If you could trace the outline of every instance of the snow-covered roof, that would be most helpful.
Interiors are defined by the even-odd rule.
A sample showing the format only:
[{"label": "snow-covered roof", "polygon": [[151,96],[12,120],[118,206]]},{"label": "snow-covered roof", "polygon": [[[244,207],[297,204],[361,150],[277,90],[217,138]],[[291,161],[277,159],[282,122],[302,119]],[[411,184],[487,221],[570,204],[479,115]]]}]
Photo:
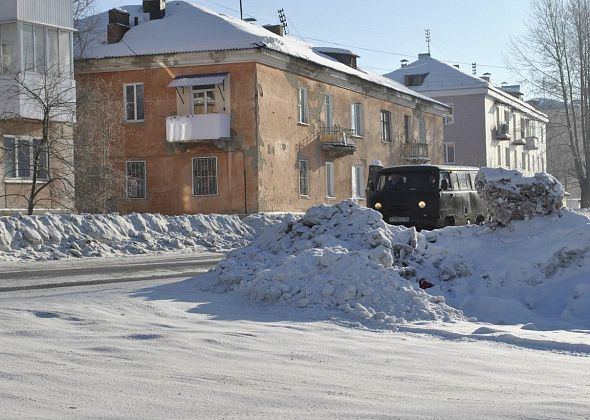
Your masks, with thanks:
[{"label": "snow-covered roof", "polygon": [[[509,92],[510,89],[505,90],[495,87],[488,81],[465,72],[459,68],[443,62],[431,57],[430,54],[420,54],[418,60],[404,66],[384,76],[401,84],[406,84],[406,76],[424,76],[423,80],[419,80],[419,85],[415,86],[410,86],[412,90],[423,93],[455,90],[462,89],[485,88],[499,96],[504,98],[503,100],[518,104],[521,108],[533,113],[543,121],[547,120],[546,115],[530,104],[516,97]],[[512,91],[516,92],[516,85],[511,87]]]},{"label": "snow-covered roof", "polygon": [[418,60],[385,75],[384,76],[403,84],[406,76],[417,75],[426,75],[422,84],[418,86],[412,86],[412,89],[418,92],[441,90],[448,90],[462,88],[470,88],[485,87],[489,84],[485,80],[467,73],[456,67],[445,63],[428,56],[427,54],[421,54]]},{"label": "snow-covered roof", "polygon": [[[106,31],[108,23],[108,11],[89,18],[94,29],[84,49],[83,58],[77,52],[77,58],[97,59],[149,55],[196,52],[249,49],[263,46],[269,49],[325,66],[395,90],[419,99],[440,104],[438,102],[385,77],[360,69],[354,69],[316,50],[311,44],[289,36],[277,35],[263,28],[236,18],[224,15],[186,1],[169,1],[166,6],[166,13],[163,19],[152,20],[144,13],[141,5],[120,6],[130,14],[131,28],[118,43],[110,44],[106,43]],[[140,24],[134,26],[135,17]]]}]

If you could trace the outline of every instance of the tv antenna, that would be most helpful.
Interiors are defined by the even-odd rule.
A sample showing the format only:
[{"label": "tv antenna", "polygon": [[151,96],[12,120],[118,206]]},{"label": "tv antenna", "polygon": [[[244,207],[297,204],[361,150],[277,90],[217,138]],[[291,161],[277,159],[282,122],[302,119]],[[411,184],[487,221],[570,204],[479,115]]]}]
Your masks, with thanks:
[{"label": "tv antenna", "polygon": [[474,61],[472,64],[472,75],[474,75],[474,77],[477,73],[477,65]]},{"label": "tv antenna", "polygon": [[425,35],[428,52],[430,55],[431,50],[430,46],[431,42],[431,36],[430,29],[425,29]]},{"label": "tv antenna", "polygon": [[287,20],[286,15],[283,8],[282,8],[278,10],[280,24],[283,28],[285,36],[286,35],[288,34]]}]

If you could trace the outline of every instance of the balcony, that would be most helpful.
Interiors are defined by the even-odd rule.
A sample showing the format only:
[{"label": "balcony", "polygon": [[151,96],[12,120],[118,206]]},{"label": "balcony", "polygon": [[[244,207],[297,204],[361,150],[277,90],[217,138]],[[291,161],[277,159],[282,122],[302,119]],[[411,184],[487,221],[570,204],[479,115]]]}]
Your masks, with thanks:
[{"label": "balcony", "polygon": [[167,142],[171,143],[226,139],[230,137],[230,114],[220,113],[205,114],[167,117],[166,122],[166,126]]},{"label": "balcony", "polygon": [[426,143],[404,143],[402,146],[402,160],[408,163],[426,163],[430,161],[429,154],[429,145]]},{"label": "balcony", "polygon": [[505,123],[500,125],[499,125],[496,130],[496,140],[509,140],[511,139],[510,132],[509,134],[510,129],[509,124]]},{"label": "balcony", "polygon": [[320,129],[319,138],[323,150],[328,157],[339,157],[353,154],[356,150],[356,145],[352,137],[352,130],[342,128],[335,126],[337,127],[323,127]]},{"label": "balcony", "polygon": [[526,137],[526,143],[525,148],[529,150],[538,150],[538,138],[535,136],[530,136]]}]

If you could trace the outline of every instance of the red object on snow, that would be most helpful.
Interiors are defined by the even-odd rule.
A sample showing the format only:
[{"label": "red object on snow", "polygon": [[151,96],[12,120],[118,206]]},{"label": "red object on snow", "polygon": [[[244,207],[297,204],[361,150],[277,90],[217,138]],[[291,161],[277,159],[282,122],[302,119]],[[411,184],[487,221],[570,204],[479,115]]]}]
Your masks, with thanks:
[{"label": "red object on snow", "polygon": [[434,286],[435,285],[431,283],[424,278],[420,279],[418,283],[419,283],[419,287],[422,289],[426,289],[430,288]]}]

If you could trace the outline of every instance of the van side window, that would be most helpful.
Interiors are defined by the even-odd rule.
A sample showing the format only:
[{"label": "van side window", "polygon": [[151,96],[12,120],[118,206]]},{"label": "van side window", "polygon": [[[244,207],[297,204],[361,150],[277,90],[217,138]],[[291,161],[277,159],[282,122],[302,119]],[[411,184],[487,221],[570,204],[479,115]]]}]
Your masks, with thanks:
[{"label": "van side window", "polygon": [[471,173],[466,173],[466,178],[469,191],[470,190],[474,190],[474,178],[473,178]]},{"label": "van side window", "polygon": [[440,172],[440,184],[442,187],[443,181],[444,180],[445,180],[449,190],[452,189],[450,174],[447,172]]},{"label": "van side window", "polygon": [[452,189],[456,190],[460,190],[460,185],[457,173],[451,173],[451,181]]},{"label": "van side window", "polygon": [[459,186],[460,190],[469,190],[470,188],[469,184],[468,186],[468,181],[467,176],[468,174],[464,172],[461,172],[457,174],[459,182]]}]

